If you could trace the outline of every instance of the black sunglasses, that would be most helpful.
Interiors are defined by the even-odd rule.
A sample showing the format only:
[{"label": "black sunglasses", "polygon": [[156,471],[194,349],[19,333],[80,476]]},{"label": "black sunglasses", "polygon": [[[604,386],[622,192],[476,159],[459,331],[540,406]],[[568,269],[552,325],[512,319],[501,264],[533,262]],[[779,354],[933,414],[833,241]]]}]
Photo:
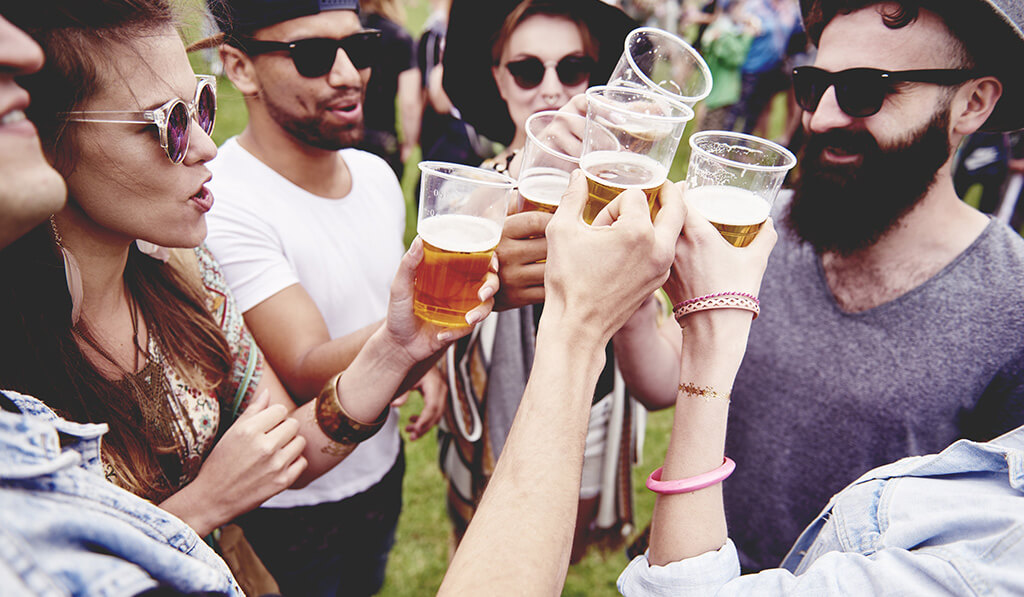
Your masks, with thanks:
[{"label": "black sunglasses", "polygon": [[881,108],[887,96],[897,91],[897,83],[916,82],[948,86],[957,85],[981,75],[975,71],[964,69],[935,69],[888,71],[870,68],[855,68],[832,72],[811,66],[802,66],[793,69],[793,83],[796,102],[805,111],[814,112],[827,89],[834,86],[837,102],[841,110],[851,117],[862,118],[876,114]]},{"label": "black sunglasses", "polygon": [[[588,81],[596,62],[588,56],[580,56],[570,55],[562,58],[554,67],[560,82],[566,86],[576,86]],[[517,85],[523,89],[532,89],[541,84],[548,66],[536,57],[529,57],[519,60],[510,62],[505,65]]]},{"label": "black sunglasses", "polygon": [[289,42],[260,40],[245,38],[238,40],[240,48],[250,56],[254,56],[274,52],[288,52],[299,74],[308,78],[314,78],[326,75],[333,67],[338,49],[343,49],[355,68],[360,69],[371,67],[380,47],[381,32],[377,30],[366,30],[340,39],[322,38],[314,38],[302,39]]}]

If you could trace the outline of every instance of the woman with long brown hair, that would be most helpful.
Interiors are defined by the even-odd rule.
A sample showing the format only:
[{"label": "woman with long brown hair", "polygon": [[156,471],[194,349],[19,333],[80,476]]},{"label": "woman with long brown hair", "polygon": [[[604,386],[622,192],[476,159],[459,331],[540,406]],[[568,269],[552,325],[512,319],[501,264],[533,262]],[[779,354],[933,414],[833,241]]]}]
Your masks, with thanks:
[{"label": "woman with long brown hair", "polygon": [[[291,485],[303,485],[335,465],[384,421],[379,416],[446,344],[467,331],[444,331],[421,322],[412,312],[412,283],[423,245],[415,240],[394,281],[387,320],[342,375],[334,377],[318,396],[296,396],[299,407],[289,397],[246,329],[216,263],[201,244],[206,232],[204,217],[214,199],[204,185],[211,177],[204,164],[217,153],[210,136],[216,103],[212,78],[192,74],[168,0],[67,0],[5,8],[5,16],[31,34],[46,51],[46,67],[20,81],[34,98],[27,115],[38,126],[45,153],[68,183],[68,205],[0,255],[0,272],[7,281],[0,293],[0,329],[10,350],[0,361],[0,387],[35,395],[67,419],[111,425],[102,451],[105,470],[112,481],[161,505],[204,535]],[[492,274],[481,291],[482,303],[467,318],[478,321],[488,313],[497,280]]]}]

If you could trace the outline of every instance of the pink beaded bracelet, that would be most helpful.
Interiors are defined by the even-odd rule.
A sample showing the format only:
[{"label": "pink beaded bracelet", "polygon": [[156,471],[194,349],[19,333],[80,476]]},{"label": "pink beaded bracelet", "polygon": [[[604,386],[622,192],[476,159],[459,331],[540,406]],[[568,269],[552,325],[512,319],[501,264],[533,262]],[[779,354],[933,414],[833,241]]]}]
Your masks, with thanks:
[{"label": "pink beaded bracelet", "polygon": [[683,479],[671,481],[661,481],[663,467],[660,467],[651,473],[646,482],[646,486],[649,490],[661,494],[673,494],[688,493],[703,489],[722,482],[730,476],[736,468],[736,464],[732,459],[725,457],[721,466],[709,472]]},{"label": "pink beaded bracelet", "polygon": [[753,319],[757,318],[760,312],[760,306],[759,299],[754,295],[748,293],[732,292],[721,292],[682,301],[675,306],[673,312],[677,321],[689,314],[705,310],[725,308],[735,308],[750,311],[753,315]]}]

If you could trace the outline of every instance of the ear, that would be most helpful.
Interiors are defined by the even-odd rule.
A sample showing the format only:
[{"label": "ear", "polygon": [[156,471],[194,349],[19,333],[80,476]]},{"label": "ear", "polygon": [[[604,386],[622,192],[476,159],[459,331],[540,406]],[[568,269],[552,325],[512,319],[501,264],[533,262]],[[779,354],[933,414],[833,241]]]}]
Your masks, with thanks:
[{"label": "ear", "polygon": [[1001,83],[996,77],[986,76],[971,81],[962,86],[957,92],[951,107],[951,126],[952,132],[962,135],[968,135],[979,129],[989,117],[1001,96],[1003,88]]},{"label": "ear", "polygon": [[244,97],[252,97],[258,95],[260,88],[252,58],[237,48],[227,44],[222,44],[218,50],[225,74]]}]

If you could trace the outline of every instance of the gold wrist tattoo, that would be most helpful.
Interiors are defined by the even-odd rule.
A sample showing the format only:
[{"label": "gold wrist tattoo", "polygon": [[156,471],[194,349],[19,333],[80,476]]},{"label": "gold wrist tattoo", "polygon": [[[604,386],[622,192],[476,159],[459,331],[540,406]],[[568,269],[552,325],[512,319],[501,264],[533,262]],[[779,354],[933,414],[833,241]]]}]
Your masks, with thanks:
[{"label": "gold wrist tattoo", "polygon": [[324,447],[321,452],[337,456],[343,456],[352,451],[357,444],[368,439],[377,433],[383,426],[387,419],[390,407],[386,407],[378,418],[372,423],[362,423],[354,419],[343,410],[338,394],[337,385],[342,373],[338,373],[329,380],[316,399],[315,410],[316,422],[325,435],[331,440],[332,444]]},{"label": "gold wrist tattoo", "polygon": [[689,382],[678,386],[678,391],[685,396],[702,399],[705,402],[709,402],[714,399],[720,399],[729,404],[730,398],[731,391],[721,394],[713,388],[709,386],[705,386],[701,387]]}]

